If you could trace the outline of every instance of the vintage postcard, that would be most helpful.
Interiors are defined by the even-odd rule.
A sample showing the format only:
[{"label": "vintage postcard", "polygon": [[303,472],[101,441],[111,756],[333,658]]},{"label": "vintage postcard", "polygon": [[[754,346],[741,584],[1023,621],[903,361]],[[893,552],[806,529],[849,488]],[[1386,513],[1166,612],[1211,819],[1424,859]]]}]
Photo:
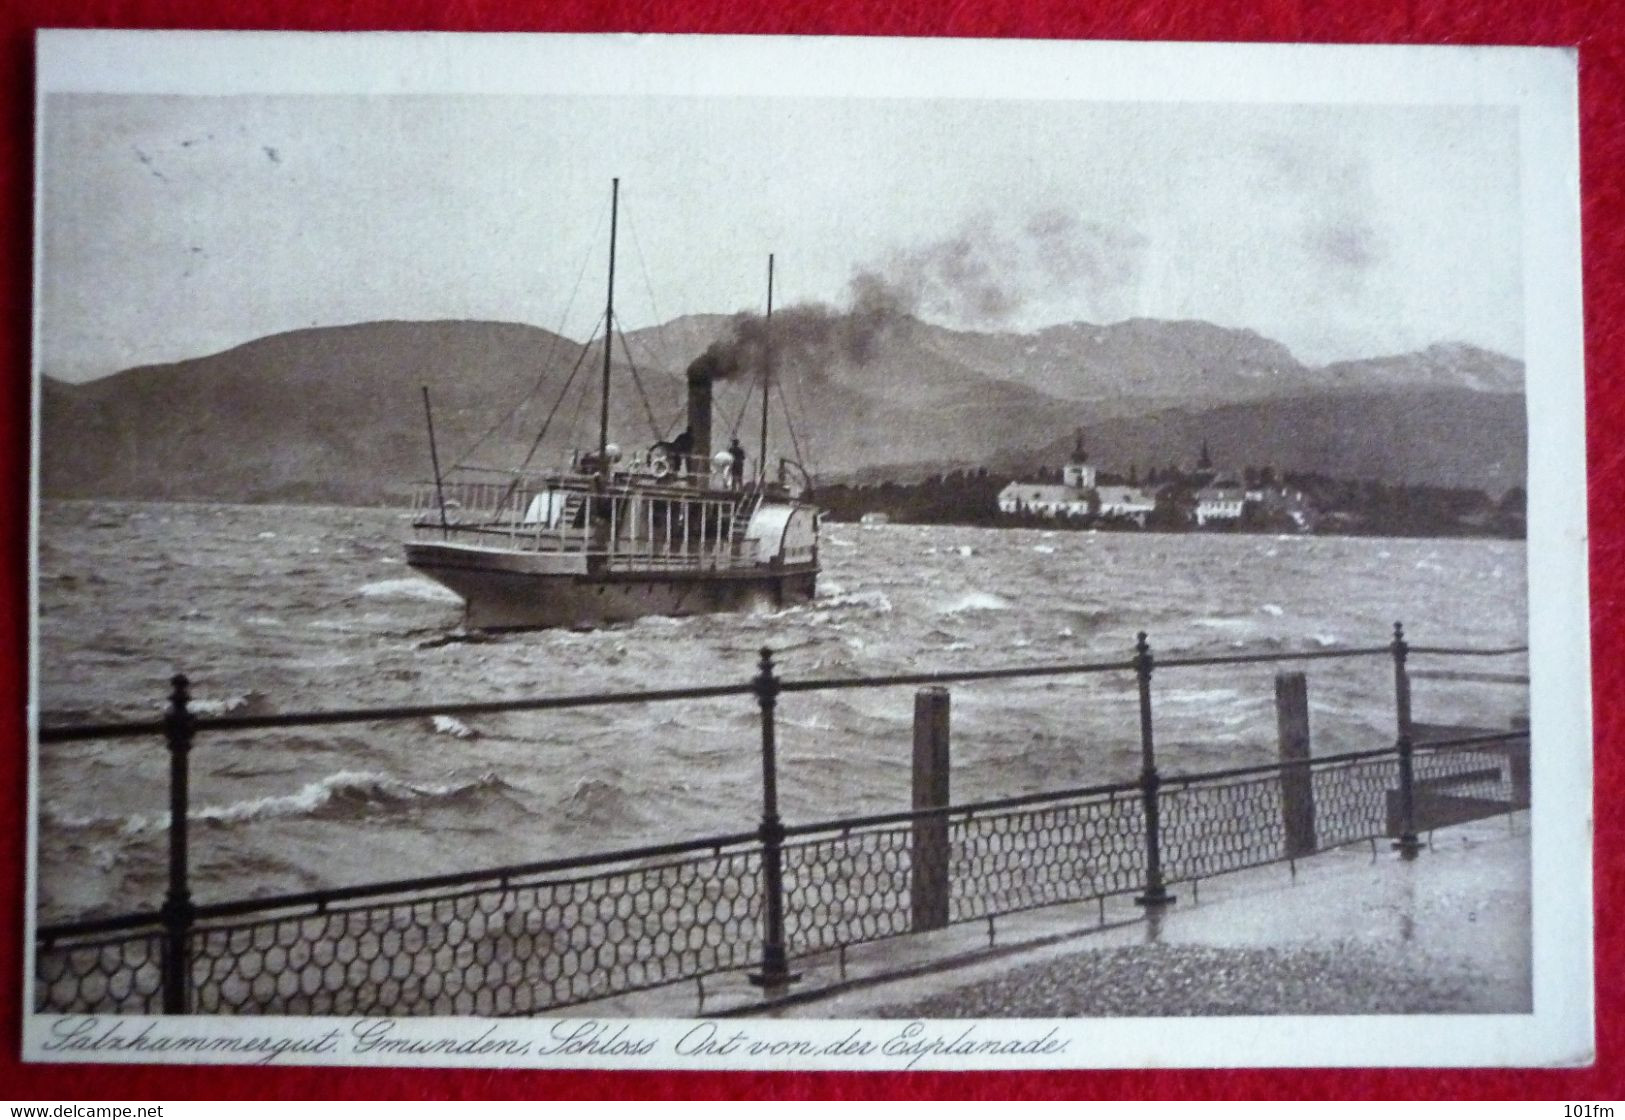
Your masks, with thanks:
[{"label": "vintage postcard", "polygon": [[25,1054],[41,1061],[888,1069],[1171,1066],[1572,1065],[1592,1060],[1591,782],[1575,54],[1556,50],[647,37],[42,32],[38,61],[32,763]]}]

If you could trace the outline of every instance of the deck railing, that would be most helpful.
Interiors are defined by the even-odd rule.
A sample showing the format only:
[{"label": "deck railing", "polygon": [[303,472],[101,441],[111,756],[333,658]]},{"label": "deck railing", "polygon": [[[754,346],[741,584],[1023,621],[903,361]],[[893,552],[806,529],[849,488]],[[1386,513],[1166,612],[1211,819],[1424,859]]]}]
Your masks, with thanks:
[{"label": "deck railing", "polygon": [[693,491],[678,487],[644,488],[635,494],[622,490],[570,489],[533,484],[523,475],[504,479],[419,484],[412,494],[413,529],[419,542],[451,541],[513,551],[559,553],[602,559],[612,568],[694,571],[757,568],[756,548],[744,536],[759,499],[759,492]]},{"label": "deck railing", "polygon": [[[1294,653],[1154,658],[1144,633],[1127,660],[841,678],[782,679],[765,648],[752,681],[707,687],[263,715],[199,716],[192,712],[186,678],[175,677],[167,713],[157,720],[42,727],[40,744],[151,737],[166,742],[170,766],[169,890],[159,908],[111,917],[43,925],[36,932],[34,1007],[56,1012],[521,1015],[744,969],[766,992],[781,993],[794,983],[796,958],[911,932],[1053,906],[1130,895],[1152,909],[1173,903],[1171,886],[1353,843],[1391,839],[1402,859],[1418,856],[1421,832],[1478,814],[1528,806],[1528,729],[1487,732],[1412,723],[1408,656],[1498,657],[1526,650],[1409,647],[1398,624],[1388,645]],[[192,898],[188,870],[188,759],[195,742],[212,733],[754,696],[760,717],[763,816],[750,830],[584,856],[253,899],[200,903]],[[777,705],[781,694],[1098,674],[1134,677],[1142,767],[1134,780],[786,826],[778,814]],[[1163,778],[1156,760],[1153,676],[1204,667],[1391,658],[1395,685],[1395,739],[1379,748]],[[1509,674],[1454,673],[1450,679],[1514,680]]]}]

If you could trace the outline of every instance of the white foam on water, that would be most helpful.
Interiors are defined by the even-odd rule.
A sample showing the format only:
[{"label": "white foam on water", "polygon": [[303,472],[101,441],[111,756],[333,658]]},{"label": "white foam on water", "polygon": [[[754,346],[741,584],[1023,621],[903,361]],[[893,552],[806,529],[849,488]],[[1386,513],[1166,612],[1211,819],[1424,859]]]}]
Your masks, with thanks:
[{"label": "white foam on water", "polygon": [[433,715],[430,721],[435,732],[463,740],[479,738],[479,733],[460,720],[447,715]]},{"label": "white foam on water", "polygon": [[244,694],[229,696],[217,699],[192,699],[188,705],[189,711],[196,716],[212,717],[236,714],[241,715],[255,713],[263,710],[268,699],[265,695],[256,691],[251,691]]},{"label": "white foam on water", "polygon": [[632,624],[633,628],[652,629],[669,629],[683,626],[691,622],[691,618],[657,615],[647,615],[634,620]]},{"label": "white foam on water", "polygon": [[1260,607],[1260,611],[1273,617],[1281,617],[1284,613],[1284,609],[1278,605],[1273,603],[1265,603]]},{"label": "white foam on water", "polygon": [[1034,545],[1032,551],[1043,554],[1052,554],[1056,551],[1053,546],[1043,545]]},{"label": "white foam on water", "polygon": [[427,602],[461,603],[462,599],[446,587],[425,579],[409,577],[378,581],[362,586],[357,593],[364,597],[380,599],[409,600]]},{"label": "white foam on water", "polygon": [[821,596],[817,601],[818,607],[826,609],[856,609],[867,610],[879,613],[890,613],[893,609],[893,604],[887,595],[879,590],[863,590],[855,592],[835,594],[826,599]]},{"label": "white foam on water", "polygon": [[[505,784],[493,771],[467,782],[418,785],[378,772],[348,770],[331,774],[290,794],[271,795],[192,810],[188,821],[222,824],[233,824],[279,818],[309,817],[335,806],[352,806],[361,810],[373,808],[397,808],[403,804],[439,801],[478,790],[502,788]],[[170,814],[162,812],[149,815],[138,814],[125,818],[90,818],[50,814],[56,823],[73,829],[115,825],[125,834],[168,830]]]},{"label": "white foam on water", "polygon": [[1001,611],[1008,610],[1013,606],[1010,601],[996,594],[978,590],[973,590],[951,600],[939,607],[939,613],[954,614],[981,611]]}]

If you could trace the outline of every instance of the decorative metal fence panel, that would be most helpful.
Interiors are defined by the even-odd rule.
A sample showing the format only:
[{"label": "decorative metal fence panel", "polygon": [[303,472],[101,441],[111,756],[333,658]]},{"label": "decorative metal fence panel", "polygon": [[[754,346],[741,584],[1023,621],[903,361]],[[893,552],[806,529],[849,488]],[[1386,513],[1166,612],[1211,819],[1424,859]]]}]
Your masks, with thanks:
[{"label": "decorative metal fence panel", "polygon": [[744,851],[505,887],[199,928],[193,936],[194,1007],[203,1013],[451,1015],[521,1015],[746,965],[756,937],[759,873],[755,852]]},{"label": "decorative metal fence panel", "polygon": [[162,956],[164,931],[150,928],[131,932],[122,932],[42,944],[36,948],[34,1001],[36,1010],[66,1013],[102,1013],[147,1014],[159,1012],[162,1005]]},{"label": "decorative metal fence panel", "polygon": [[1326,849],[1386,836],[1386,801],[1388,792],[1398,786],[1401,771],[1396,757],[1386,756],[1332,765],[1311,770],[1318,849]]},{"label": "decorative metal fence panel", "polygon": [[[759,940],[760,852],[753,848],[541,882],[486,886],[438,896],[391,900],[195,926],[189,936],[191,1009],[199,1013],[369,1015],[521,1015],[748,966]],[[161,930],[41,948],[37,958],[36,1004],[41,1011],[149,1012],[159,1010]]]},{"label": "decorative metal fence panel", "polygon": [[1213,876],[1285,858],[1281,779],[1277,773],[1261,777],[1216,783],[1166,786],[1161,792],[1163,849],[1167,882],[1174,882]]},{"label": "decorative metal fence panel", "polygon": [[954,922],[1007,914],[1065,902],[1083,901],[1135,889],[1144,881],[1143,810],[1136,794],[969,817],[951,823],[952,842],[950,915]]},{"label": "decorative metal fence panel", "polygon": [[911,885],[914,876],[911,830],[906,827],[866,830],[784,846],[785,929],[789,953],[802,955],[909,932],[912,928]]},{"label": "decorative metal fence panel", "polygon": [[[947,813],[946,842],[941,848],[921,843],[911,827],[857,830],[785,846],[786,930],[791,954],[805,955],[915,931],[916,875],[938,871],[948,895],[944,924],[969,921],[1133,891],[1144,881],[1143,811],[1136,794],[964,816]],[[944,857],[941,868],[923,862]]]},{"label": "decorative metal fence panel", "polygon": [[1524,799],[1514,789],[1512,758],[1508,751],[1518,749],[1489,750],[1477,745],[1419,751],[1416,756],[1414,780],[1419,788],[1458,797],[1513,803]]}]

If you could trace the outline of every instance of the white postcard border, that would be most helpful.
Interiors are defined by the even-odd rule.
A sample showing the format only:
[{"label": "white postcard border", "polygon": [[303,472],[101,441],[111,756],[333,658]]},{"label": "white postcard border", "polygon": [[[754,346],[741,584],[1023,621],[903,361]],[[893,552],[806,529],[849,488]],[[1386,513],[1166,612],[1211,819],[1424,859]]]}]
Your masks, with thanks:
[{"label": "white postcard border", "polygon": [[[1466,1066],[1577,1065],[1593,1060],[1589,627],[1575,52],[1558,49],[1394,47],[720,37],[45,31],[39,38],[37,127],[43,130],[46,93],[69,91],[148,93],[453,93],[977,98],[1312,104],[1504,104],[1520,108],[1529,451],[1528,574],[1533,743],[1565,745],[1536,756],[1532,769],[1533,1014],[1528,1015],[948,1021],[924,1023],[751,1019],[718,1021],[762,1044],[722,1054],[684,1053],[682,1041],[702,1020],[591,1020],[569,1016],[540,1020],[402,1019],[390,1028],[396,1038],[513,1040],[525,1053],[357,1051],[358,1019],[95,1017],[23,1014],[23,1057],[36,1061],[365,1064],[603,1068],[901,1069],[1307,1066]],[[33,975],[37,812],[37,573],[32,571],[25,993]],[[1047,1038],[1062,1045],[1033,1053],[913,1052],[893,1038],[951,1040],[1038,1046]],[[267,1051],[159,1049],[151,1040],[194,1036],[220,1040],[282,1039]],[[786,1042],[834,1048],[857,1032],[876,1052],[811,1054]],[[37,556],[38,440],[33,449],[31,554]],[[93,1036],[130,1042],[69,1050],[60,1040]],[[586,1039],[591,1036],[647,1042],[641,1053]],[[35,433],[39,431],[39,370],[35,369]]]}]

